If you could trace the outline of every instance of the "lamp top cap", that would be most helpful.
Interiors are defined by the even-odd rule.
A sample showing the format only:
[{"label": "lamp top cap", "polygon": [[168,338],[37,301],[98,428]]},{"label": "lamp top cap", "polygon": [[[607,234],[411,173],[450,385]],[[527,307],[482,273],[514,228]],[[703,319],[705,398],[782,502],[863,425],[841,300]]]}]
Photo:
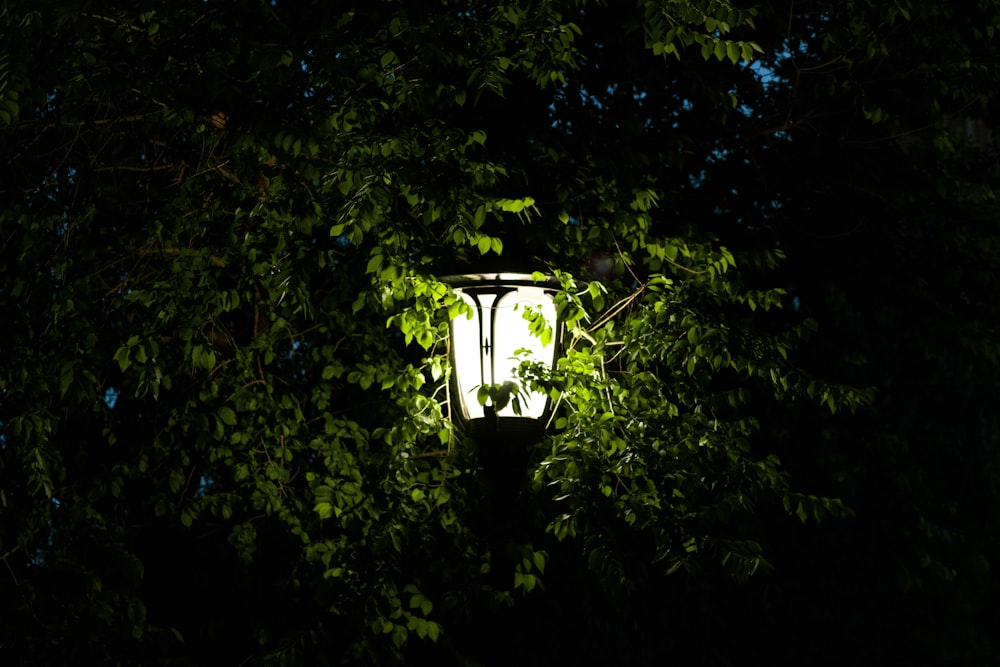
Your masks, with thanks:
[{"label": "lamp top cap", "polygon": [[471,273],[444,276],[440,277],[440,281],[454,288],[492,285],[533,286],[553,289],[561,286],[559,279],[549,275],[541,276],[536,280],[534,275],[529,273],[499,272],[489,272]]}]

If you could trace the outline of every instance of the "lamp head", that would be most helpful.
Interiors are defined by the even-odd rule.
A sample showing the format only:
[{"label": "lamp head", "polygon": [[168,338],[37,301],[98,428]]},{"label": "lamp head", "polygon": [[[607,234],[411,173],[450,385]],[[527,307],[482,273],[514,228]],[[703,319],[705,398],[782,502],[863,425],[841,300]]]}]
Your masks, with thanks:
[{"label": "lamp head", "polygon": [[543,429],[552,407],[547,394],[531,390],[519,379],[517,370],[525,360],[552,368],[561,339],[560,329],[553,297],[560,283],[554,278],[534,279],[531,274],[511,273],[471,273],[442,277],[442,282],[449,284],[470,308],[470,315],[458,314],[451,323],[452,388],[456,413],[473,428],[504,431],[534,431]]}]

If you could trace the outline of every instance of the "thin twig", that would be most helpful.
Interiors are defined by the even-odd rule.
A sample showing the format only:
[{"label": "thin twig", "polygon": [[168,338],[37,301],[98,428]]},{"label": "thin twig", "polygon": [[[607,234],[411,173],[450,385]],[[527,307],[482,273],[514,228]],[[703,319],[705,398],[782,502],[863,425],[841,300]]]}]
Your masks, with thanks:
[{"label": "thin twig", "polygon": [[634,272],[628,262],[627,262],[623,252],[620,247],[616,238],[614,242],[619,255],[621,258],[624,265],[630,274],[637,284],[642,284],[642,282]]},{"label": "thin twig", "polygon": [[587,329],[587,331],[594,331],[602,326],[624,309],[644,292],[647,284],[643,283],[638,287],[636,291],[621,300],[607,310],[601,318]]}]

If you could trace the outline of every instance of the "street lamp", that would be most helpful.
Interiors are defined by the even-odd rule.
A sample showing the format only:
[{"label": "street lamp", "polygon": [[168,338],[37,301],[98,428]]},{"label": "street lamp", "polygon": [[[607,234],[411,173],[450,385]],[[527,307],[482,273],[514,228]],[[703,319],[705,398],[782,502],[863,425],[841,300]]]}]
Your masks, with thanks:
[{"label": "street lamp", "polygon": [[560,327],[553,298],[560,282],[547,276],[536,281],[531,274],[509,273],[481,273],[441,277],[471,309],[471,315],[459,314],[451,320],[452,388],[457,415],[475,432],[529,432],[542,430],[553,406],[548,395],[518,385],[517,369],[523,361],[538,362],[548,369],[553,366],[560,341]]},{"label": "street lamp", "polygon": [[[519,273],[472,273],[442,277],[441,281],[453,288],[468,309],[450,319],[450,349],[451,361],[450,388],[453,419],[467,430],[484,481],[483,530],[490,548],[491,568],[488,581],[502,591],[509,585],[515,569],[508,545],[518,542],[519,527],[531,523],[525,516],[526,506],[521,493],[527,480],[528,463],[554,406],[548,395],[519,385],[518,369],[526,360],[552,369],[561,343],[561,328],[554,299],[561,282],[555,278]],[[511,640],[515,633],[513,611],[506,609],[490,618],[484,649],[491,660],[510,652]]]}]

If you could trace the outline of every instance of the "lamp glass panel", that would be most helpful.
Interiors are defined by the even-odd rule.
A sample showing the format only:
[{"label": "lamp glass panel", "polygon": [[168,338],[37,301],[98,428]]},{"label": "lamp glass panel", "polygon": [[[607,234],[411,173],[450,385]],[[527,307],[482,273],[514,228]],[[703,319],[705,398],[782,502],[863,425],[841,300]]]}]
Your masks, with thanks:
[{"label": "lamp glass panel", "polygon": [[[452,346],[455,362],[454,372],[460,397],[470,419],[484,418],[484,411],[476,396],[478,388],[484,381],[484,373],[489,373],[488,358],[482,357],[483,338],[489,334],[488,319],[486,327],[482,326],[481,313],[489,313],[487,305],[481,311],[474,298],[462,291],[457,291],[458,295],[471,307],[471,316],[459,315],[452,320]],[[495,295],[486,294],[479,297],[482,301],[490,303],[495,299]]]},{"label": "lamp glass panel", "polygon": [[[521,384],[516,377],[516,370],[522,361],[527,360],[538,362],[550,368],[554,359],[555,345],[551,342],[543,346],[541,339],[530,331],[530,322],[523,317],[528,308],[541,312],[549,326],[555,328],[556,310],[551,296],[542,289],[531,287],[522,287],[499,296],[493,308],[493,334],[492,339],[493,385],[511,381]],[[521,417],[539,418],[544,414],[547,398],[544,393],[529,390],[521,386]],[[500,416],[517,416],[509,402],[503,409],[496,413]],[[517,355],[519,350],[527,350],[526,354]]]}]

